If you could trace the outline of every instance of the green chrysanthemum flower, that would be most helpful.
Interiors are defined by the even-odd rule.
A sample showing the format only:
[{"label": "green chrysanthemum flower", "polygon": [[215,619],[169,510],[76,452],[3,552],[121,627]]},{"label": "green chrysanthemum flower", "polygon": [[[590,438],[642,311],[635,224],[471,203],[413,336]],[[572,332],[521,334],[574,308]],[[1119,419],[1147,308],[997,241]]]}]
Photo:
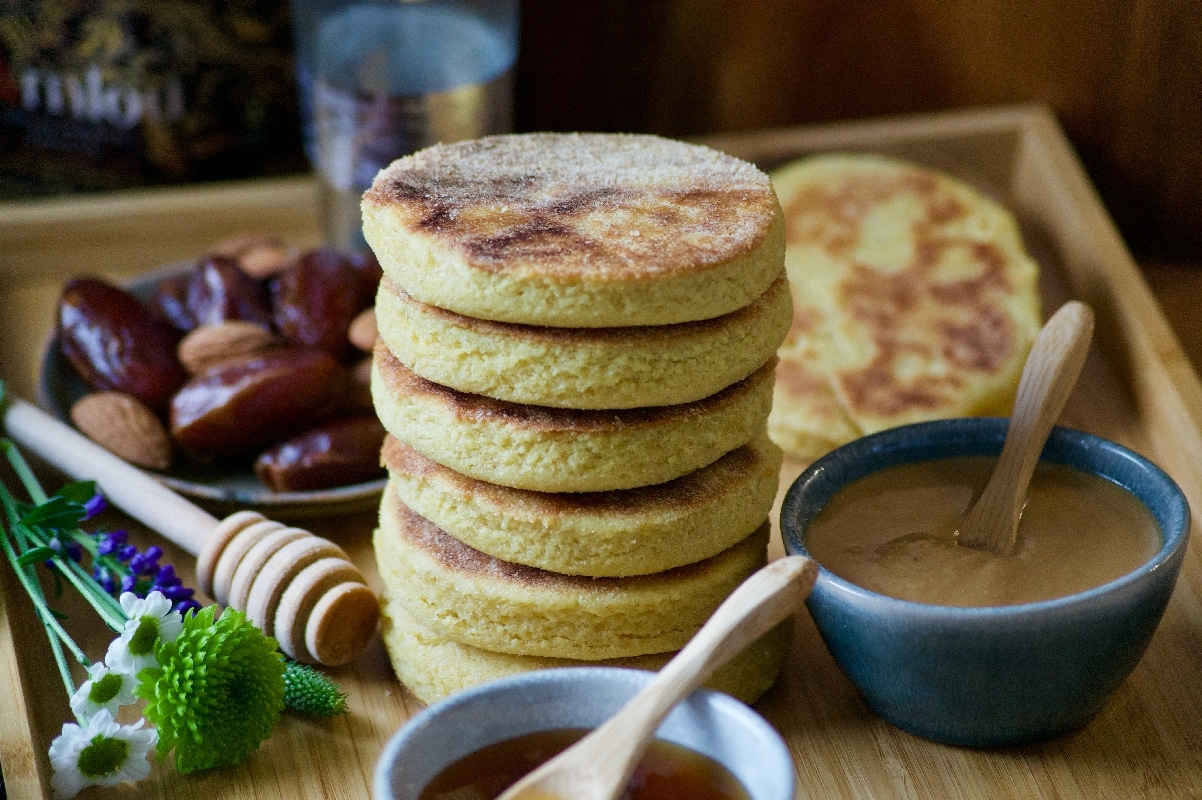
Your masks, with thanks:
[{"label": "green chrysanthemum flower", "polygon": [[264,636],[241,612],[228,608],[215,620],[215,606],[209,606],[184,618],[183,630],[174,642],[161,642],[155,651],[160,666],[144,669],[139,675],[138,695],[147,701],[144,714],[156,727],[159,736],[157,748],[160,758],[174,748],[176,768],[183,774],[220,765],[240,763],[270,734],[284,706],[284,664],[274,639]]},{"label": "green chrysanthemum flower", "polygon": [[284,677],[284,696],[285,706],[288,710],[311,716],[324,717],[332,717],[346,712],[346,695],[335,682],[323,673],[309,666],[287,659]]}]

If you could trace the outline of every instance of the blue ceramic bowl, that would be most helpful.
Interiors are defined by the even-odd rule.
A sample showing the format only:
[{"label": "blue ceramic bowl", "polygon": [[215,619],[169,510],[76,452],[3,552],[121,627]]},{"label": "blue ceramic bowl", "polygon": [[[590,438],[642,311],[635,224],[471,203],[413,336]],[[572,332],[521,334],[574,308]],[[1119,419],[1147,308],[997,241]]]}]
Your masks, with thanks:
[{"label": "blue ceramic bowl", "polygon": [[[871,708],[883,718],[905,730],[944,743],[980,747],[1012,745],[1049,739],[1081,726],[1095,716],[1141,658],[1166,607],[1186,549],[1190,511],[1180,488],[1156,465],[1120,445],[1080,431],[1055,428],[1040,458],[1104,476],[1134,494],[1153,512],[1162,532],[1163,546],[1147,563],[1121,578],[1075,595],[1029,604],[976,608],[929,605],[899,600],[863,589],[822,569],[806,605],[831,655]],[[787,491],[780,516],[786,552],[807,555],[805,541],[808,524],[840,487],[890,465],[959,456],[995,456],[1000,453],[1009,421],[1003,418],[962,418],[904,426],[855,440],[813,463]]]},{"label": "blue ceramic bowl", "polygon": [[[449,764],[488,745],[538,731],[569,728],[594,728],[610,717],[653,677],[653,672],[611,667],[573,667],[533,671],[497,680],[456,693],[417,714],[389,740],[377,762],[374,777],[374,797],[378,800],[417,800],[423,787]],[[794,768],[788,751],[776,730],[751,708],[726,694],[699,688],[673,709],[657,732],[658,737],[711,757],[738,778],[753,800],[793,800]]]}]

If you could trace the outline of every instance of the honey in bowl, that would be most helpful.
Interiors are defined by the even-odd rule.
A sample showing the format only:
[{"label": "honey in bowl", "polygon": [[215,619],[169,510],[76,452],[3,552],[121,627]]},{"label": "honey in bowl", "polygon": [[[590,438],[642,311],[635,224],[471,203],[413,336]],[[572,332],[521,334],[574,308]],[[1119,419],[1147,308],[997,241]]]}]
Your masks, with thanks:
[{"label": "honey in bowl", "polygon": [[996,458],[964,457],[902,464],[883,468],[841,488],[823,507],[808,527],[805,548],[831,573],[863,588],[895,598],[929,604],[961,606],[996,606],[1035,602],[1080,592],[1121,577],[1148,561],[1161,548],[1162,538],[1155,518],[1139,499],[1109,480],[1059,464],[1038,463],[1019,524],[1017,545],[1012,556],[1001,556],[957,544],[956,529],[992,473]]},{"label": "honey in bowl", "polygon": [[[519,779],[587,734],[586,729],[557,729],[531,733],[484,747],[452,763],[436,776],[421,792],[418,800],[493,800]],[[731,773],[712,759],[688,748],[657,738],[652,741],[635,771],[621,800],[750,800],[749,794]]]}]

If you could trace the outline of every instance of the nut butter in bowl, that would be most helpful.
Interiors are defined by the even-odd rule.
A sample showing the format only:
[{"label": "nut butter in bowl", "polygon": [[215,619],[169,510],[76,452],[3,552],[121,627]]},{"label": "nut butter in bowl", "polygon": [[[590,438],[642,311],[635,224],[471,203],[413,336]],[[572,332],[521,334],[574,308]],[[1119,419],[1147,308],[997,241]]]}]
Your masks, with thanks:
[{"label": "nut butter in bowl", "polygon": [[845,444],[811,465],[788,490],[782,505],[781,526],[786,552],[813,556],[822,567],[807,607],[828,650],[873,711],[900,728],[939,742],[974,747],[1008,746],[1050,739],[1087,724],[1140,661],[1167,605],[1186,549],[1190,511],[1180,488],[1157,466],[1121,445],[1081,431],[1055,427],[1043,451],[1019,526],[1016,552],[1003,557],[955,543],[956,525],[986,481],[1007,433],[1005,418],[957,418],[898,427]]}]

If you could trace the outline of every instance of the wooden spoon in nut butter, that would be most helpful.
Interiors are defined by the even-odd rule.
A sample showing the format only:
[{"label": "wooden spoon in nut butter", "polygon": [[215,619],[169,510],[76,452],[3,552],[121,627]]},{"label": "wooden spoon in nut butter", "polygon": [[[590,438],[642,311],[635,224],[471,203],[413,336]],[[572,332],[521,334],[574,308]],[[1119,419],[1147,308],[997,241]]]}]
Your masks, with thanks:
[{"label": "wooden spoon in nut butter", "polygon": [[655,732],[666,715],[683,698],[699,686],[713,671],[799,608],[813,586],[818,570],[817,563],[803,556],[788,556],[774,561],[748,578],[725,600],[691,640],[657,675],[612,717],[589,734],[509,787],[497,800],[613,800],[622,794]]},{"label": "wooden spoon in nut butter", "polygon": [[1094,314],[1089,306],[1077,301],[1070,301],[1062,306],[1046,323],[1036,338],[1024,365],[1010,422],[999,459],[981,495],[970,509],[956,534],[958,544],[1003,555],[1012,555],[1016,542],[1017,530],[1028,487],[1043,447],[1082,369],[1089,347],[1094,325]]}]

